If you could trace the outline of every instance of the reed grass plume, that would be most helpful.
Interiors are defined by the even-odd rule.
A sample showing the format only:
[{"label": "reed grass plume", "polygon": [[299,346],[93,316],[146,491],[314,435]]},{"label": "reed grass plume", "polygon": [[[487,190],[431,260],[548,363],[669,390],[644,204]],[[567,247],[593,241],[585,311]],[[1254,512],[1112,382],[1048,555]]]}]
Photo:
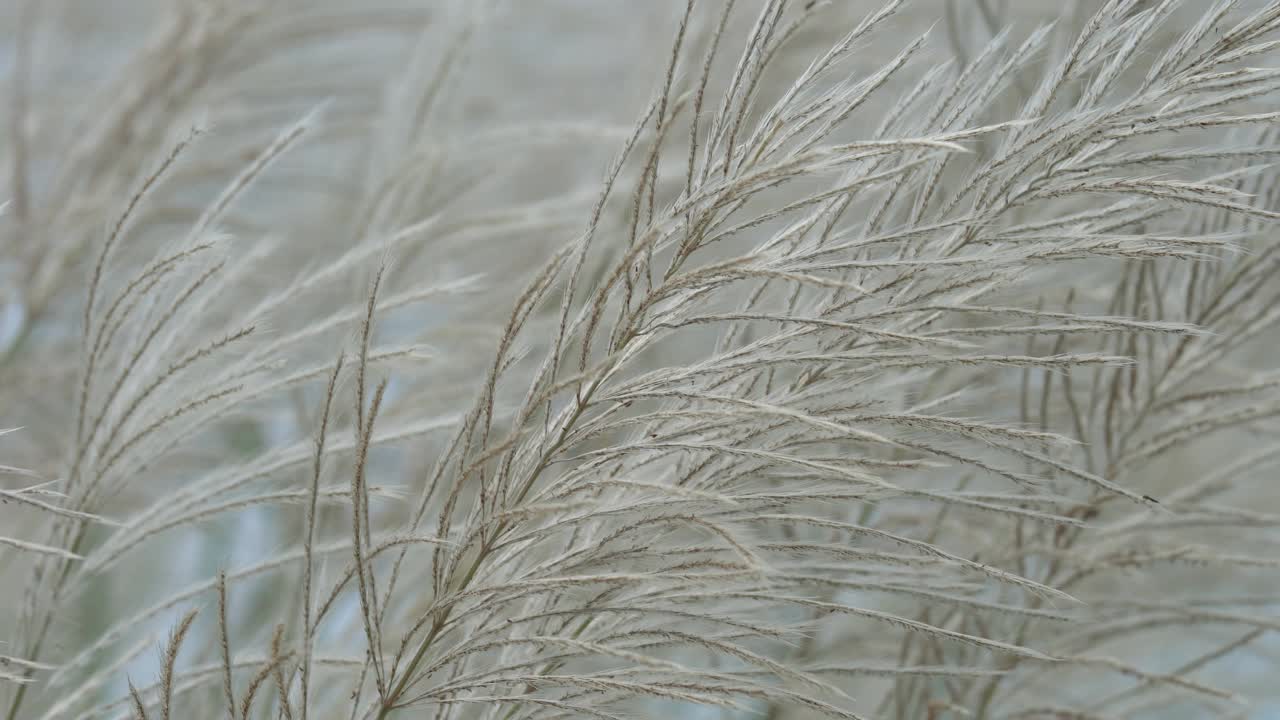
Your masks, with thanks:
[{"label": "reed grass plume", "polygon": [[1279,314],[1280,1],[1090,0],[1056,6],[993,0],[674,0],[650,3],[142,1],[113,8],[12,0],[6,16],[0,249],[0,719],[83,718],[760,718],[1038,719],[1262,717],[1279,706],[1278,669],[1280,382],[1273,351]]}]

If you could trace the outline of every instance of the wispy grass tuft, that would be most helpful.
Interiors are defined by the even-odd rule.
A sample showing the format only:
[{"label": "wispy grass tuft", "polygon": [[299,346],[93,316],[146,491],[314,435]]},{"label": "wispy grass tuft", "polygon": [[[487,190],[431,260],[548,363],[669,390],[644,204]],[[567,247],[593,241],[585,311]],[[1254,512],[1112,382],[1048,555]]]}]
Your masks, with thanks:
[{"label": "wispy grass tuft", "polygon": [[[1278,507],[1272,483],[1280,389],[1269,348],[1280,320],[1277,177],[1280,2],[1103,0],[1038,27],[1014,22],[1029,4],[948,1],[945,27],[916,35],[909,1],[875,7],[781,0],[671,2],[663,42],[619,61],[651,80],[631,124],[551,113],[511,127],[484,120],[482,59],[549,4],[432,3],[428,13],[394,6],[262,6],[219,0],[167,8],[170,23],[104,84],[93,112],[36,132],[30,120],[65,106],[31,55],[40,14],[24,13],[10,87],[8,215],[1,219],[0,397],[13,431],[0,432],[0,600],[0,718],[433,718],[698,717],[1086,718],[1228,716],[1276,694],[1248,677],[1249,662],[1274,667]],[[382,65],[332,49],[367,38]],[[158,663],[145,653],[168,630]]]}]

